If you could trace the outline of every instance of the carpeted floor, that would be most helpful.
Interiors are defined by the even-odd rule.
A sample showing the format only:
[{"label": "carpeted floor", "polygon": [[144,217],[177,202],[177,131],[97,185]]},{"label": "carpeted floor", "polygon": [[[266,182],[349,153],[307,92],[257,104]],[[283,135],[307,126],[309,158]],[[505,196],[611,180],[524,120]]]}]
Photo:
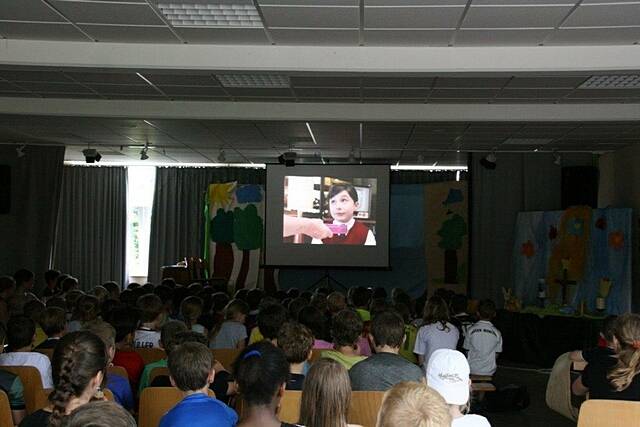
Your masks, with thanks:
[{"label": "carpeted floor", "polygon": [[553,411],[548,408],[545,402],[545,394],[548,377],[548,373],[526,369],[505,367],[501,366],[496,373],[495,380],[496,384],[512,384],[525,385],[529,391],[530,399],[530,406],[524,410],[520,411],[497,413],[487,413],[483,414],[488,418],[493,427],[575,427],[576,423]]}]

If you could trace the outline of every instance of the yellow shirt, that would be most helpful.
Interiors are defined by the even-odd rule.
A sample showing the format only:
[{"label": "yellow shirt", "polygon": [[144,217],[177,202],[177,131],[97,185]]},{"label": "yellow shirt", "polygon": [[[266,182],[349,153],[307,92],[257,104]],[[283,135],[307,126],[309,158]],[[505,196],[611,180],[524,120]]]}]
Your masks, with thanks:
[{"label": "yellow shirt", "polygon": [[42,343],[47,340],[47,336],[39,325],[37,325],[35,331],[35,335],[34,348],[38,346]]},{"label": "yellow shirt", "polygon": [[252,329],[249,340],[249,345],[259,342],[264,340],[264,336],[261,333],[258,327],[257,326]]},{"label": "yellow shirt", "polygon": [[344,366],[348,370],[357,363],[368,358],[365,356],[348,356],[341,353],[335,350],[325,350],[321,351],[321,358],[329,358],[335,360]]}]

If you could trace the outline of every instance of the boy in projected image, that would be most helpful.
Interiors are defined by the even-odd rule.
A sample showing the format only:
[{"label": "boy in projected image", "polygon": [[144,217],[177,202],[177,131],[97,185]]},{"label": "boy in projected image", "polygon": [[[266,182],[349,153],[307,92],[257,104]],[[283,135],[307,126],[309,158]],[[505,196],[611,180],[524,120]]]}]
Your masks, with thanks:
[{"label": "boy in projected image", "polygon": [[336,230],[333,230],[333,236],[329,238],[325,238],[321,240],[313,238],[312,244],[336,244],[359,245],[367,245],[376,246],[376,241],[373,232],[363,223],[356,221],[354,215],[360,206],[359,204],[357,191],[353,185],[348,183],[334,184],[330,187],[327,197],[329,201],[329,208],[331,216],[333,219],[332,225],[346,225],[346,234],[343,234]]}]

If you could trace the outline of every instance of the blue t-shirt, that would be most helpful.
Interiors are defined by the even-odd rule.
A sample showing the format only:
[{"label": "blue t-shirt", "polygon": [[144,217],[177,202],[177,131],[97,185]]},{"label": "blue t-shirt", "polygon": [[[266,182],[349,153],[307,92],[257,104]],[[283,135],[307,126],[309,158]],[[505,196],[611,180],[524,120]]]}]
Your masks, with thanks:
[{"label": "blue t-shirt", "polygon": [[159,427],[178,427],[182,426],[197,427],[234,427],[238,420],[237,414],[233,410],[223,403],[202,393],[196,393],[186,397],[162,417]]},{"label": "blue t-shirt", "polygon": [[120,375],[112,374],[107,376],[107,388],[112,392],[114,396],[114,400],[126,409],[131,411],[134,407],[134,400],[132,390],[128,380]]}]

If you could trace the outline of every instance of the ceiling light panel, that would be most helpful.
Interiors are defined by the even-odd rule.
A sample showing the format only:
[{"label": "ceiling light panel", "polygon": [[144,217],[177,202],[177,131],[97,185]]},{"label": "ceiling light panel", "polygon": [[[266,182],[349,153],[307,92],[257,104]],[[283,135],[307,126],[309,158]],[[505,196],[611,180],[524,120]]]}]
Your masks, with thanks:
[{"label": "ceiling light panel", "polygon": [[634,75],[631,74],[627,75],[606,75],[592,76],[579,86],[580,89],[640,89],[640,75]]},{"label": "ceiling light panel", "polygon": [[164,16],[168,19],[172,26],[179,27],[247,27],[260,28],[264,27],[260,16],[254,5],[244,4],[193,4],[171,3],[161,3],[157,6]]},{"label": "ceiling light panel", "polygon": [[224,87],[233,88],[290,88],[290,81],[288,76],[273,74],[221,74],[215,76]]}]

